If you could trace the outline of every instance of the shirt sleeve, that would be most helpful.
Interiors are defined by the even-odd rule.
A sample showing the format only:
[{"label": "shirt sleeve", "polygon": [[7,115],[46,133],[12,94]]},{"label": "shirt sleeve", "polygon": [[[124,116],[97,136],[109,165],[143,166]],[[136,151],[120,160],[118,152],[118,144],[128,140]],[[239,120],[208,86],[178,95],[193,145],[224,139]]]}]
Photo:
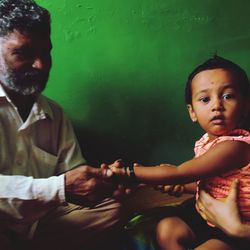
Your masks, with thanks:
[{"label": "shirt sleeve", "polygon": [[34,179],[33,177],[19,176],[14,176],[0,175],[0,206],[1,216],[4,215],[5,219],[9,219],[20,222],[29,224],[34,222],[39,219],[52,208],[61,204],[65,203],[64,175],[56,176],[51,177],[43,179]]}]

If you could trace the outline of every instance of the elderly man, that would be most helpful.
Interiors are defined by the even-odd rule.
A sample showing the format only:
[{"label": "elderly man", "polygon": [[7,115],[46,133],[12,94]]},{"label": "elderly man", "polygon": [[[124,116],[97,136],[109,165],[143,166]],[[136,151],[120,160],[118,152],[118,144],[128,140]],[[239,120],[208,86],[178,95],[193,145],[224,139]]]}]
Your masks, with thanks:
[{"label": "elderly man", "polygon": [[0,243],[1,249],[13,249],[13,242],[19,246],[18,240],[28,240],[34,244],[32,249],[38,249],[46,246],[46,249],[62,249],[70,247],[75,250],[82,246],[85,250],[91,245],[96,234],[101,235],[104,230],[108,230],[118,224],[120,216],[120,204],[111,198],[117,187],[110,182],[108,175],[110,174],[108,168],[93,168],[86,165],[81,153],[70,122],[66,117],[61,107],[51,100],[39,94],[44,90],[49,76],[51,65],[50,15],[47,10],[39,6],[33,0],[0,0],[0,139],[1,144],[0,159]]}]

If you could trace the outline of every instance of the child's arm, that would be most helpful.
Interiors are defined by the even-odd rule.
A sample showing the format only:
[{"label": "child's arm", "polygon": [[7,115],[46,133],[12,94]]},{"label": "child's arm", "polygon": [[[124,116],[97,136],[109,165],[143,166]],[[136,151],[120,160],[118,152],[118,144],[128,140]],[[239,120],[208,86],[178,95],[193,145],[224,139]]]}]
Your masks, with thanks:
[{"label": "child's arm", "polygon": [[[177,166],[166,164],[162,164],[158,166],[149,166],[145,167],[141,165],[135,164],[134,169],[134,173],[138,182],[146,184],[156,184],[154,185],[163,184],[181,184],[190,183],[201,179],[206,178],[231,170],[236,168],[240,168],[247,165],[250,161],[250,145],[244,142],[236,141],[225,141],[220,143],[212,148],[207,152],[201,156],[185,162]],[[119,175],[124,175],[125,171],[118,168],[114,168],[113,171]],[[129,170],[128,175],[131,174]]]},{"label": "child's arm", "polygon": [[187,193],[192,194],[196,193],[197,189],[197,182],[191,182],[193,183],[189,183],[184,185],[184,192]]}]

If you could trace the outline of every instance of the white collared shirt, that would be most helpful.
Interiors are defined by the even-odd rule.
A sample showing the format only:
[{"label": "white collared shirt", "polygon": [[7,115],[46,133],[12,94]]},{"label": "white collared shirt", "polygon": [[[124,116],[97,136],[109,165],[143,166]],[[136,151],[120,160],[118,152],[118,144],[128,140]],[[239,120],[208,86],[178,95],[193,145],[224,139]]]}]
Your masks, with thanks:
[{"label": "white collared shirt", "polygon": [[[64,182],[64,172],[86,162],[83,158],[70,121],[66,117],[61,107],[51,100],[41,95],[37,98],[26,121],[22,121],[17,109],[0,85],[0,222],[2,217],[6,218],[4,224],[17,231],[23,231],[26,223],[28,226],[38,219],[54,206],[64,202],[65,201]],[[7,221],[10,217],[10,223]]]}]

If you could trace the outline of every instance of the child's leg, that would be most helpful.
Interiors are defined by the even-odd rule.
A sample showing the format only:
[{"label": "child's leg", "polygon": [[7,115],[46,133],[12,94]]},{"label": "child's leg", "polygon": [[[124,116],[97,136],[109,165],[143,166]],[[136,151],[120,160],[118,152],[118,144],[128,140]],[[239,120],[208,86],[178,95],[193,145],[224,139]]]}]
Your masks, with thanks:
[{"label": "child's leg", "polygon": [[222,241],[218,239],[211,239],[207,241],[201,245],[194,249],[197,250],[238,250],[234,247],[229,245],[229,244]]},{"label": "child's leg", "polygon": [[195,241],[195,236],[193,232],[189,226],[183,221],[180,218],[176,217],[169,217],[160,221],[157,226],[156,231],[156,239],[159,246],[161,250],[186,250],[187,248],[194,239]]}]

